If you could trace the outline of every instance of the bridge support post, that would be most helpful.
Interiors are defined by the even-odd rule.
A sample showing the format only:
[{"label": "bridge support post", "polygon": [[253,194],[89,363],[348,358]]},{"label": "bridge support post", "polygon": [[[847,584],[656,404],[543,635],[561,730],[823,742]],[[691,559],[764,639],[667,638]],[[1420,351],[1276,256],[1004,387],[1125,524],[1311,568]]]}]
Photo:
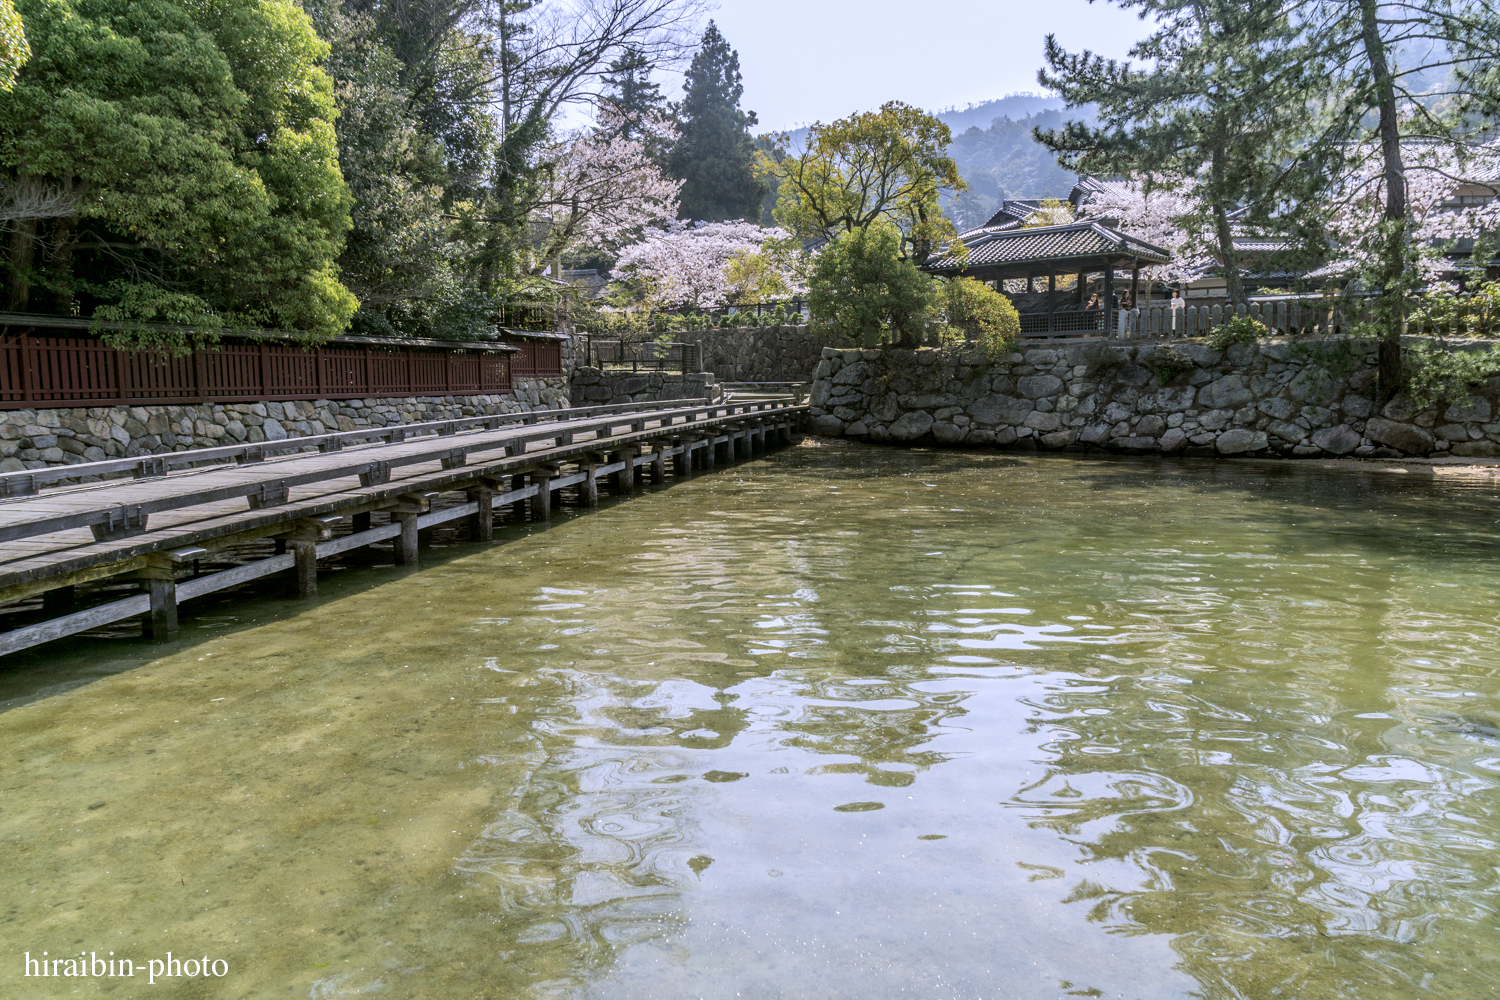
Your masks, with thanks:
[{"label": "bridge support post", "polygon": [[703,449],[703,468],[708,471],[712,471],[716,465],[718,445],[716,439],[716,432],[711,430],[705,442],[705,446]]},{"label": "bridge support post", "polygon": [[587,507],[599,507],[599,478],[597,470],[600,465],[608,464],[606,455],[598,453],[589,453],[582,459],[581,468],[587,477],[580,487],[580,494],[581,500]]},{"label": "bridge support post", "polygon": [[295,558],[295,585],[297,597],[304,598],[317,596],[317,545],[316,541],[294,540],[289,543]]},{"label": "bridge support post", "polygon": [[652,443],[651,483],[655,485],[664,484],[666,477],[666,452],[668,445],[664,442],[658,441]]},{"label": "bridge support post", "polygon": [[476,488],[467,493],[468,499],[478,506],[478,510],[468,518],[469,534],[471,541],[488,543],[493,541],[493,494],[489,488]]},{"label": "bridge support post", "polygon": [[679,438],[673,440],[672,447],[682,449],[678,454],[673,457],[673,472],[674,478],[683,479],[690,477],[691,473],[691,442]]},{"label": "bridge support post", "polygon": [[[511,518],[518,523],[522,523],[526,521],[527,504],[524,499],[511,503]],[[522,475],[515,475],[511,481],[511,487],[513,491],[522,491],[526,486],[526,477]]]},{"label": "bridge support post", "polygon": [[154,558],[139,574],[149,595],[150,610],[142,619],[143,638],[157,642],[171,641],[176,636],[179,630],[176,588],[174,568],[169,559]]},{"label": "bridge support post", "polygon": [[419,560],[418,515],[414,512],[398,512],[396,516],[401,526],[401,533],[395,540],[394,553],[396,566],[416,566]]},{"label": "bridge support post", "polygon": [[538,470],[531,475],[532,482],[537,488],[537,492],[531,499],[531,509],[533,521],[542,522],[549,521],[551,517],[551,478],[550,470]]}]

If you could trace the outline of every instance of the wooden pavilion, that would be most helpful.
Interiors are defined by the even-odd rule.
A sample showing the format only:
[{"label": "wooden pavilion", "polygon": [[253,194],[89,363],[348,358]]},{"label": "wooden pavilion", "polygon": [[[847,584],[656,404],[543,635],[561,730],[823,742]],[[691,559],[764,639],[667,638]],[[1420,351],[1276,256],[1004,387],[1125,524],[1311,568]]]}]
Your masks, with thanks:
[{"label": "wooden pavilion", "polygon": [[[1168,264],[1170,252],[1117,231],[1097,221],[1085,220],[1064,225],[1030,228],[990,225],[959,235],[965,249],[961,259],[950,244],[921,264],[922,271],[939,276],[968,276],[1002,286],[1006,279],[1026,279],[1028,292],[1034,291],[1038,277],[1047,279],[1045,295],[1028,297],[1023,311],[1023,335],[1076,335],[1114,331],[1117,307],[1115,280],[1116,271],[1129,270],[1131,299],[1137,298],[1141,266]],[[1102,274],[1102,310],[1084,310],[1090,274]],[[1057,293],[1058,275],[1078,275],[1076,291],[1065,298]]]}]

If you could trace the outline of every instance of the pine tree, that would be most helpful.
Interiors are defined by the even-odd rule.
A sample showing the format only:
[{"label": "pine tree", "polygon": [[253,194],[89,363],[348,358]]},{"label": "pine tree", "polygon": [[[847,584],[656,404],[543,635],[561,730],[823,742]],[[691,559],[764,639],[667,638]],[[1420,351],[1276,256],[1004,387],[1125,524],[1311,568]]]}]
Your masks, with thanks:
[{"label": "pine tree", "polygon": [[1167,177],[1199,206],[1201,218],[1185,220],[1191,230],[1203,233],[1202,244],[1220,260],[1231,302],[1244,300],[1230,217],[1263,221],[1275,211],[1285,194],[1280,166],[1288,157],[1307,123],[1310,97],[1317,91],[1316,70],[1297,43],[1295,28],[1275,3],[1211,0],[1187,5],[1174,0],[1117,0],[1122,7],[1137,7],[1157,20],[1158,30],[1130,50],[1148,69],[1086,53],[1064,53],[1052,35],[1046,41],[1048,67],[1038,79],[1064,96],[1070,107],[1096,106],[1097,122],[1069,121],[1060,129],[1036,129],[1036,138],[1059,154],[1062,165],[1098,175],[1124,175],[1148,188]]},{"label": "pine tree", "polygon": [[643,120],[655,115],[664,114],[666,103],[660,92],[659,86],[650,79],[654,65],[640,49],[631,47],[608,65],[608,74],[602,78],[608,89],[604,96],[604,102],[618,117],[618,124],[613,135],[640,142],[649,135],[639,126]]},{"label": "pine tree", "polygon": [[681,197],[680,218],[709,221],[759,218],[767,185],[755,172],[755,144],[748,130],[758,122],[754,113],[740,110],[743,87],[738,56],[711,21],[687,73],[683,102],[672,107],[680,123],[681,135],[671,152],[668,165],[673,176],[684,181]]}]

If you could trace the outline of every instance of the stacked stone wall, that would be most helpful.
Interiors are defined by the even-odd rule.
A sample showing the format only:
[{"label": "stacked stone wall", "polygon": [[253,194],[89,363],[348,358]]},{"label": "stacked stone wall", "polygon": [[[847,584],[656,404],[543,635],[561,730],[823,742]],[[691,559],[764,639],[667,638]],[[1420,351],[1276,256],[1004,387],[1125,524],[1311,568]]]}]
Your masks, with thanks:
[{"label": "stacked stone wall", "polygon": [[737,329],[727,328],[681,334],[681,339],[689,342],[696,340],[703,345],[703,370],[712,372],[720,381],[745,382],[807,381],[811,379],[825,348],[848,346],[847,339],[817,334],[807,325],[782,326]]},{"label": "stacked stone wall", "polygon": [[0,411],[0,472],[198,449],[248,442],[252,443],[402,424],[565,407],[570,405],[566,377],[516,379],[511,395],[416,397],[238,403],[88,407]]},{"label": "stacked stone wall", "polygon": [[716,402],[722,398],[722,391],[710,373],[635,372],[619,370],[579,367],[572,372],[571,395],[575,405],[582,406],[677,400],[704,400]]},{"label": "stacked stone wall", "polygon": [[[1219,350],[1201,343],[1110,345],[1100,343],[1028,348],[996,363],[974,350],[826,349],[818,366],[812,394],[813,432],[885,441],[1066,450],[1102,449],[1121,452],[1208,455],[1500,457],[1500,378],[1493,378],[1462,398],[1423,408],[1403,393],[1377,411],[1375,346],[1353,342],[1344,362],[1317,363],[1283,339]],[[1490,350],[1489,342],[1449,345],[1452,349]]]}]

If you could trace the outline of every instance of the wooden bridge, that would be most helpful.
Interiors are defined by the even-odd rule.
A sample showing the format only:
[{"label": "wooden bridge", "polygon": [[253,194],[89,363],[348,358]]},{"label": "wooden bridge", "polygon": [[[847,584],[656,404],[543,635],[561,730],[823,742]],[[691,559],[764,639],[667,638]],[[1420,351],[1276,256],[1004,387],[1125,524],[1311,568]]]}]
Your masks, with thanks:
[{"label": "wooden bridge", "polygon": [[[390,540],[396,565],[415,565],[419,558],[419,531],[463,520],[473,541],[491,541],[496,518],[547,520],[562,490],[586,507],[598,506],[601,482],[615,495],[630,494],[643,477],[656,484],[789,443],[808,407],[792,397],[713,404],[636,404],[461,419],[45,469],[0,477],[0,609],[24,601],[28,619],[39,596],[42,620],[0,632],[0,655],[138,616],[146,637],[162,640],[176,634],[178,603],[279,573],[301,597],[316,593],[319,561]],[[206,576],[200,568],[234,547],[270,540],[269,554]],[[136,594],[79,609],[124,582]],[[61,480],[104,476],[131,476],[42,489]]]}]

